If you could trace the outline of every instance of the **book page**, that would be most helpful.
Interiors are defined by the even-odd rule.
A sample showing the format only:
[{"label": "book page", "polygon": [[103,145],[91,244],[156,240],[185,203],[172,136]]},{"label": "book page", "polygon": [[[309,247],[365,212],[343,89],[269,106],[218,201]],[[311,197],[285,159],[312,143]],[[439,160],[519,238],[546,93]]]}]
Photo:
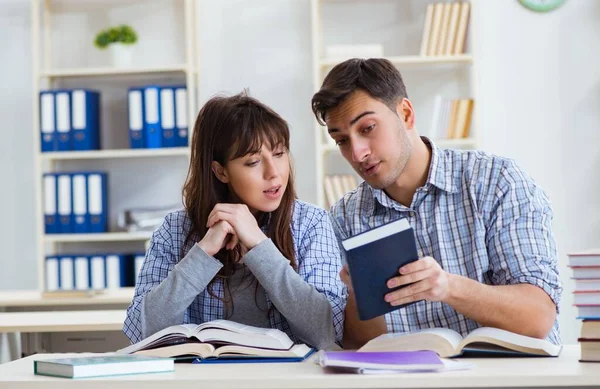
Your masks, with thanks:
[{"label": "book page", "polygon": [[140,350],[134,353],[137,355],[141,355],[159,357],[176,357],[192,355],[204,358],[212,356],[215,350],[213,345],[205,343],[185,343],[151,349]]},{"label": "book page", "polygon": [[159,342],[165,342],[165,341],[191,337],[197,325],[193,324],[182,324],[168,327],[144,339],[139,342],[119,350],[116,352],[122,354],[129,354],[147,347]]},{"label": "book page", "polygon": [[250,356],[276,358],[303,358],[313,350],[304,344],[298,344],[293,346],[290,350],[274,350],[233,345],[222,346],[215,350],[214,356],[221,357]]},{"label": "book page", "polygon": [[217,320],[200,324],[193,335],[202,342],[211,342],[227,344],[237,344],[261,348],[282,349],[286,350],[292,347],[293,341],[283,332],[279,330],[270,328],[262,328],[250,326],[227,320]]},{"label": "book page", "polygon": [[460,346],[461,350],[471,344],[478,343],[477,349],[483,349],[482,343],[486,343],[503,347],[507,349],[530,354],[552,356],[558,356],[562,348],[561,346],[554,345],[546,340],[533,338],[517,334],[507,331],[499,329],[487,327],[483,327],[472,331],[463,341]]},{"label": "book page", "polygon": [[430,350],[437,352],[442,357],[448,357],[458,354],[458,347],[462,339],[460,334],[450,329],[440,328],[433,328],[407,333],[384,334],[370,341],[357,351],[363,352],[368,351],[407,351]]}]

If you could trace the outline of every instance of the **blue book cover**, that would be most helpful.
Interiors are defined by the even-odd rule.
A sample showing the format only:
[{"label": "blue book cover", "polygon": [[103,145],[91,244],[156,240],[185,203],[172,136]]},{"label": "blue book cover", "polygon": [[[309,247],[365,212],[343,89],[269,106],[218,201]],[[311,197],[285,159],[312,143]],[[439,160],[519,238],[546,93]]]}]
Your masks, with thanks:
[{"label": "blue book cover", "polygon": [[385,295],[394,290],[387,287],[387,280],[399,276],[399,268],[418,259],[415,237],[412,229],[405,218],[383,225],[344,240],[342,244],[346,252],[346,258],[357,305],[359,320],[368,320],[380,316],[408,305],[393,306],[384,299]]},{"label": "blue book cover", "polygon": [[72,210],[73,205],[72,198],[72,184],[71,175],[68,173],[59,173],[57,176],[57,204],[59,224],[59,233],[73,233],[74,217]]},{"label": "blue book cover", "polygon": [[171,87],[161,87],[160,93],[161,125],[162,136],[161,147],[176,147],[175,109],[175,90]]},{"label": "blue book cover", "polygon": [[178,147],[188,147],[188,107],[187,88],[184,86],[175,87],[175,105],[176,145]]},{"label": "blue book cover", "polygon": [[144,148],[146,143],[144,135],[144,88],[130,88],[128,91],[128,112],[129,130],[130,148],[134,149],[139,148]]},{"label": "blue book cover", "polygon": [[157,86],[146,86],[144,89],[144,128],[145,146],[148,148],[160,148],[162,144],[161,116],[160,99],[160,95],[161,87]]},{"label": "blue book cover", "polygon": [[108,213],[107,174],[102,172],[89,172],[87,176],[88,202],[87,206],[89,218],[88,225],[88,231],[91,233],[103,233],[108,231]]},{"label": "blue book cover", "polygon": [[71,173],[73,206],[73,233],[89,233],[88,201],[87,177],[86,173]]},{"label": "blue book cover", "polygon": [[59,270],[59,284],[60,290],[71,290],[75,289],[75,273],[73,257],[68,255],[64,255],[62,256],[58,256]]},{"label": "blue book cover", "polygon": [[56,131],[57,139],[57,151],[70,151],[71,149],[72,122],[71,111],[71,90],[55,90]]},{"label": "blue book cover", "polygon": [[134,262],[130,259],[132,257],[121,254],[108,254],[105,256],[106,260],[107,289],[116,289],[124,287],[131,287],[135,285],[133,273],[134,271]]},{"label": "blue book cover", "polygon": [[105,356],[78,357],[68,358],[62,358],[39,360],[34,360],[34,374],[39,375],[68,378],[84,378],[147,373],[151,373],[170,372],[174,371],[174,360],[171,358],[159,358],[136,355],[109,355]]},{"label": "blue book cover", "polygon": [[42,91],[39,95],[39,111],[41,135],[41,152],[51,152],[57,150],[56,137],[56,120],[55,99],[53,91]]},{"label": "blue book cover", "polygon": [[58,193],[57,178],[55,174],[49,173],[43,175],[43,180],[44,212],[45,234],[55,234],[60,232],[60,225],[58,217],[57,202]]},{"label": "blue book cover", "polygon": [[100,150],[100,93],[96,91],[80,89],[72,90],[71,100],[72,110],[71,109],[72,121],[72,149],[80,151],[87,150]]}]

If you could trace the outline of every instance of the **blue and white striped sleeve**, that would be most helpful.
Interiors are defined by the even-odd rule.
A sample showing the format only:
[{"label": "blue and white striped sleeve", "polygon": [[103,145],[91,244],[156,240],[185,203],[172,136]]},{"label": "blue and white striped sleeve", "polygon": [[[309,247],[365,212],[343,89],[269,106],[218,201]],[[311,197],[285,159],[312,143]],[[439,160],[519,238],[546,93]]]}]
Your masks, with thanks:
[{"label": "blue and white striped sleeve", "polygon": [[327,211],[315,208],[315,212],[300,244],[299,255],[302,259],[302,265],[299,272],[306,282],[314,286],[318,291],[326,296],[332,308],[333,323],[337,342],[341,342],[345,318],[344,314],[348,291],[338,275],[341,269],[341,253]]},{"label": "blue and white striped sleeve", "polygon": [[546,292],[554,303],[558,312],[562,288],[557,265],[557,250],[551,227],[553,216],[549,200],[541,189],[534,183],[532,179],[519,169],[513,161],[506,161],[500,172],[500,179],[495,190],[486,240],[492,273],[492,283],[500,285],[520,284],[524,283],[537,286]]},{"label": "blue and white striped sleeve", "polygon": [[170,215],[168,215],[161,226],[153,233],[147,253],[138,278],[136,283],[133,301],[127,310],[127,314],[123,330],[132,343],[137,342],[143,339],[142,330],[142,301],[146,294],[159,284],[166,278],[177,262],[177,258],[172,253],[172,247],[171,224]]}]

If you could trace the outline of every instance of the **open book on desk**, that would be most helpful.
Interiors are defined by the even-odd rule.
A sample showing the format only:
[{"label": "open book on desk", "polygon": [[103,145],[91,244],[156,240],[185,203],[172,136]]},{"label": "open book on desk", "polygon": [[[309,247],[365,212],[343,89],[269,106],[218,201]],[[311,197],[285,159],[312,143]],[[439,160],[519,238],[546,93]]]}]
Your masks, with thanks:
[{"label": "open book on desk", "polygon": [[357,351],[359,352],[432,350],[436,352],[442,357],[453,357],[470,354],[496,356],[558,356],[562,348],[545,340],[528,337],[503,330],[489,327],[482,327],[473,331],[464,338],[455,330],[440,328],[434,328],[408,333],[384,334],[370,341]]},{"label": "open book on desk", "polygon": [[201,359],[225,359],[258,358],[293,361],[300,361],[309,356],[315,350],[303,344],[296,344],[282,331],[275,329],[254,327],[226,320],[216,320],[200,324],[186,324],[171,326],[160,331],[139,342],[117,351],[120,354],[131,354],[161,357],[197,357]]}]

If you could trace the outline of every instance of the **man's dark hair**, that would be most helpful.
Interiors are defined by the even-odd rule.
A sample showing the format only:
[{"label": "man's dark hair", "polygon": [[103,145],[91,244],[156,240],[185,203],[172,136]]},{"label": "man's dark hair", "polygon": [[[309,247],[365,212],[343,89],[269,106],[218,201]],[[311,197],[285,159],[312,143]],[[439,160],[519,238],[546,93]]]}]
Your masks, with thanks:
[{"label": "man's dark hair", "polygon": [[312,110],[317,120],[321,125],[325,125],[325,116],[329,110],[338,106],[352,93],[357,90],[363,90],[371,96],[387,105],[391,110],[395,111],[395,107],[398,101],[408,97],[405,86],[400,73],[392,63],[388,60],[380,58],[362,59],[354,58],[336,65],[326,76],[320,89],[312,98]]}]

